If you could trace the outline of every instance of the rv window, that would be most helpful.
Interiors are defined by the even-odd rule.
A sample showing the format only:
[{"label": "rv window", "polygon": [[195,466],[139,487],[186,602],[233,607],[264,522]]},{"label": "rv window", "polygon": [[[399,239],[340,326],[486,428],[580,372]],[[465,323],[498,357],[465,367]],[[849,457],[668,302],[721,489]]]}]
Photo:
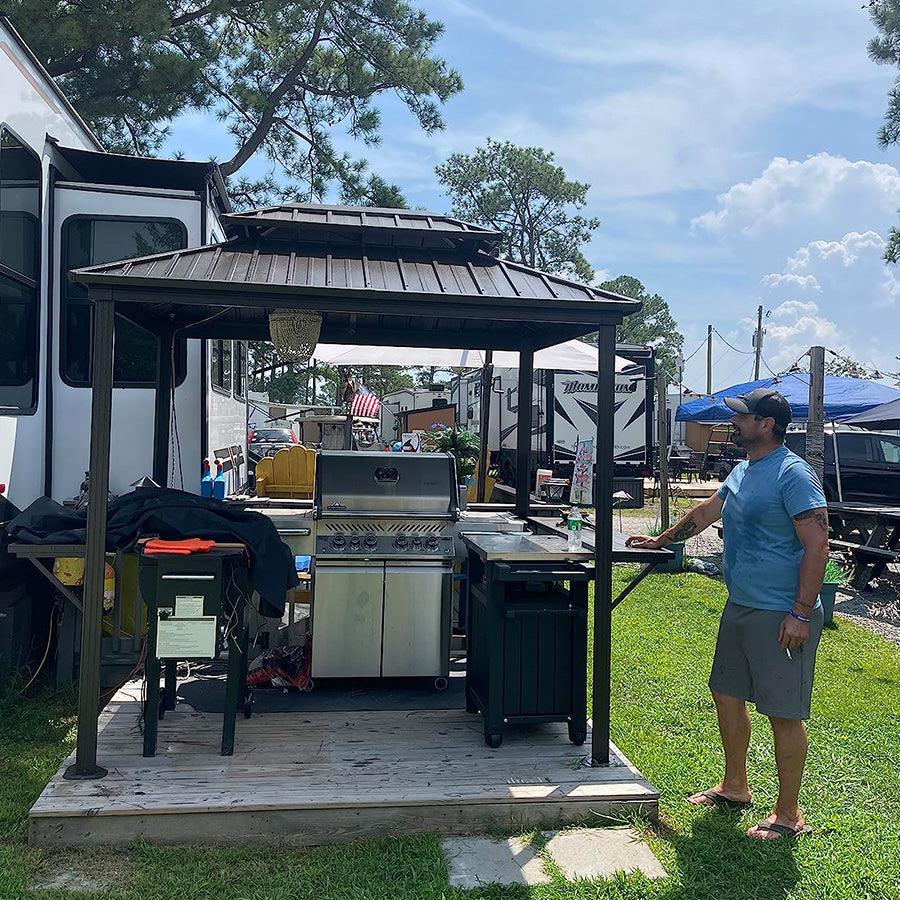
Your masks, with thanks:
[{"label": "rv window", "polygon": [[234,396],[239,399],[243,399],[245,395],[246,385],[246,343],[239,341],[234,341],[234,370],[233,374]]},{"label": "rv window", "polygon": [[0,127],[0,299],[4,313],[4,323],[0,335],[0,408],[14,412],[34,412],[37,404],[38,317],[39,303],[38,287],[40,270],[40,198],[41,166],[39,158],[6,129]]},{"label": "rv window", "polygon": [[232,376],[232,342],[228,340],[216,339],[211,341],[211,373],[212,385],[215,390],[231,394]]},{"label": "rv window", "polygon": [[[90,332],[91,312],[86,289],[70,281],[67,274],[70,269],[180,249],[188,246],[185,226],[178,220],[74,216],[65,221],[62,231],[62,279],[61,375],[64,381],[74,386],[90,386]],[[117,315],[115,331],[114,381],[117,387],[151,387],[155,385],[157,372],[157,337],[149,331]],[[184,379],[186,368],[185,341],[177,343],[176,362],[176,384]]]}]

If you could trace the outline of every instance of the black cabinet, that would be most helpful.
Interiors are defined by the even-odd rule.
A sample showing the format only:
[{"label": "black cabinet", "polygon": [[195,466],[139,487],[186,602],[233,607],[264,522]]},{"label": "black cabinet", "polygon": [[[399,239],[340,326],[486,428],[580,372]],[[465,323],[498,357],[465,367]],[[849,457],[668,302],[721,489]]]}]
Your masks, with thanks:
[{"label": "black cabinet", "polygon": [[466,693],[467,710],[483,716],[485,741],[490,747],[500,747],[505,725],[565,721],[568,725],[569,739],[578,746],[585,741],[587,728],[586,710],[587,599],[591,570],[576,563],[494,562],[469,552],[468,645]]}]

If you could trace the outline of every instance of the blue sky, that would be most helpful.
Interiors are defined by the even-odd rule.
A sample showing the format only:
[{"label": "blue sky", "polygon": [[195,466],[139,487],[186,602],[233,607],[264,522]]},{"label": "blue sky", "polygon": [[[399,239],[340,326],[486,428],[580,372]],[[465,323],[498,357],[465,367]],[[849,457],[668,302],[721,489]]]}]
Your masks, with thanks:
[{"label": "blue sky", "polygon": [[[747,380],[751,372],[750,339],[758,303],[768,311],[765,358],[778,371],[818,342],[881,369],[900,370],[900,272],[882,263],[883,237],[898,218],[900,202],[900,148],[882,151],[875,138],[895,70],[872,64],[865,51],[873,26],[854,0],[761,0],[743,5],[699,0],[639,0],[633,3],[425,0],[418,4],[447,26],[437,50],[460,71],[467,87],[444,107],[447,130],[428,137],[396,100],[384,99],[382,146],[357,150],[380,173],[403,187],[410,204],[444,211],[448,204],[434,178],[434,166],[455,150],[469,151],[489,137],[551,149],[570,176],[590,183],[588,212],[603,221],[586,252],[598,275],[632,274],[667,298],[686,338],[686,354],[698,347],[710,322],[743,354],[715,339],[714,389]],[[213,119],[194,113],[176,122],[169,147],[194,158],[230,156],[230,142]],[[685,383],[705,387],[705,351],[687,363]]]}]

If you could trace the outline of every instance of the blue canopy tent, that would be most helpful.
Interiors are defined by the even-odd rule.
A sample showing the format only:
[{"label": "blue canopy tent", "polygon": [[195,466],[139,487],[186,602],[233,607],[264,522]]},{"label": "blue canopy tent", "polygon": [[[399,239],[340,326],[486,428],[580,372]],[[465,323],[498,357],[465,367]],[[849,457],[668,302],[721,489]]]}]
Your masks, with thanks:
[{"label": "blue canopy tent", "polygon": [[[724,398],[746,393],[758,387],[772,388],[780,392],[790,404],[795,421],[802,422],[808,418],[809,373],[790,373],[781,376],[736,385],[717,392],[711,397],[703,397],[678,406],[676,421],[708,423],[728,422],[734,414],[724,403]],[[834,376],[826,376],[824,390],[824,420],[829,421],[843,421],[880,405],[900,399],[900,390],[869,380]]]},{"label": "blue canopy tent", "polygon": [[873,429],[879,428],[892,430],[900,428],[900,398],[871,409],[844,421],[846,424],[857,425],[864,428]]}]

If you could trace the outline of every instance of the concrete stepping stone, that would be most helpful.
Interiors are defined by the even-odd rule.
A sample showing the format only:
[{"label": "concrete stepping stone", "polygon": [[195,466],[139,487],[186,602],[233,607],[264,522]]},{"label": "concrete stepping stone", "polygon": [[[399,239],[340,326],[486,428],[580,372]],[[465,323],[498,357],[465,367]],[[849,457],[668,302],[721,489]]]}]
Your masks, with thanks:
[{"label": "concrete stepping stone", "polygon": [[550,879],[543,870],[543,859],[530,844],[520,838],[510,838],[506,840],[495,840],[487,838],[449,838],[442,843],[448,863],[450,886],[465,889],[477,888],[493,883],[517,885],[534,885],[548,883]]},{"label": "concrete stepping stone", "polygon": [[661,878],[666,876],[666,872],[648,845],[632,827],[615,827],[611,828],[580,828],[557,832],[544,832],[546,842],[544,853],[553,859],[567,880],[610,878],[616,873],[640,871],[649,878]]}]

